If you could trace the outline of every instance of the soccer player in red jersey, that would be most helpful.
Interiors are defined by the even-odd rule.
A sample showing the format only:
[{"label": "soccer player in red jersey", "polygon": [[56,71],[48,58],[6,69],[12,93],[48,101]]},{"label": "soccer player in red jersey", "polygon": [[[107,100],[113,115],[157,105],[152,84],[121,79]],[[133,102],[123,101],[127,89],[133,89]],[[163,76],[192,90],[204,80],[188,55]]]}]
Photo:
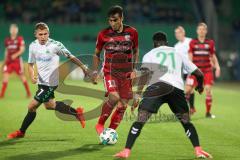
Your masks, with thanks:
[{"label": "soccer player in red jersey", "polygon": [[106,90],[106,95],[108,98],[104,103],[102,107],[102,111],[97,123],[95,127],[98,134],[99,134],[103,131],[105,122],[111,114],[115,106],[117,105],[117,107],[113,114],[111,118],[111,122],[108,128],[116,129],[120,123],[122,119],[127,106],[128,100],[133,98],[132,87],[132,81],[128,76],[132,74],[134,63],[137,62],[139,53],[138,44],[138,33],[136,29],[130,26],[123,24],[123,11],[122,7],[118,6],[114,6],[109,9],[108,13],[108,17],[109,27],[100,31],[97,38],[96,47],[93,60],[93,72],[94,70],[93,78],[96,82],[98,75],[98,68],[100,61],[100,54],[103,49],[104,51],[104,60],[103,64],[104,82]]},{"label": "soccer player in red jersey", "polygon": [[[206,106],[206,117],[209,118],[215,118],[215,116],[210,113],[212,104],[212,87],[214,83],[214,78],[213,69],[215,69],[215,75],[217,78],[219,77],[221,72],[217,57],[216,58],[214,41],[206,38],[207,32],[207,25],[204,23],[199,23],[197,27],[197,33],[198,37],[197,39],[193,39],[190,43],[189,52],[189,56],[190,58],[197,67],[201,69],[201,70],[204,74],[204,87],[206,91],[206,102],[205,100]],[[194,76],[190,76],[187,78],[186,85],[186,93],[187,95],[192,93],[192,91],[196,85],[196,80]]]},{"label": "soccer player in red jersey", "polygon": [[24,74],[24,68],[21,56],[24,52],[25,48],[25,45],[24,40],[22,36],[18,36],[18,26],[15,24],[11,24],[10,27],[10,37],[7,37],[5,40],[5,58],[3,66],[3,75],[2,86],[1,90],[0,97],[3,98],[8,84],[9,74],[10,74],[14,71],[20,78],[23,83],[24,86],[27,94],[27,97],[31,97],[31,95],[28,84],[26,78]]}]

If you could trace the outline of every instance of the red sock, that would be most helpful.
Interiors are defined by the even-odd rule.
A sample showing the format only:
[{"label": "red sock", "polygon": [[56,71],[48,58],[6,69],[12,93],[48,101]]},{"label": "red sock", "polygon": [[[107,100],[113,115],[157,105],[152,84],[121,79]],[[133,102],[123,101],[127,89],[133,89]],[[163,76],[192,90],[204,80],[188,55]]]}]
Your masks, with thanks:
[{"label": "red sock", "polygon": [[119,125],[121,121],[123,118],[126,108],[127,107],[125,107],[121,106],[123,107],[118,107],[113,114],[111,120],[111,124],[110,122],[109,128],[116,129]]},{"label": "red sock", "polygon": [[98,121],[98,124],[104,125],[106,121],[111,114],[114,107],[115,106],[111,106],[111,105],[107,100],[103,105],[101,114]]},{"label": "red sock", "polygon": [[30,90],[28,85],[27,81],[25,81],[23,82],[26,92],[27,92],[27,96],[31,96]]},{"label": "red sock", "polygon": [[206,96],[206,102],[205,100],[206,106],[206,113],[210,113],[212,104],[212,96]]},{"label": "red sock", "polygon": [[0,97],[4,97],[5,92],[8,84],[8,82],[3,82],[2,85]]}]

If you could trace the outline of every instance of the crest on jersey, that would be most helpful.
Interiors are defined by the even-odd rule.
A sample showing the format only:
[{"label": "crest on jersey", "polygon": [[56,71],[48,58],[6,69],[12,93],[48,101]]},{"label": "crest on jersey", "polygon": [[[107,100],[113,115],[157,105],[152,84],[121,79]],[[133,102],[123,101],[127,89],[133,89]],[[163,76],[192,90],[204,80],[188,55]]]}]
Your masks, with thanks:
[{"label": "crest on jersey", "polygon": [[194,45],[194,48],[199,48],[199,46],[198,45]]},{"label": "crest on jersey", "polygon": [[125,39],[128,41],[130,41],[130,35],[125,35]]},{"label": "crest on jersey", "polygon": [[207,50],[209,48],[209,44],[205,44],[204,48],[205,47]]}]

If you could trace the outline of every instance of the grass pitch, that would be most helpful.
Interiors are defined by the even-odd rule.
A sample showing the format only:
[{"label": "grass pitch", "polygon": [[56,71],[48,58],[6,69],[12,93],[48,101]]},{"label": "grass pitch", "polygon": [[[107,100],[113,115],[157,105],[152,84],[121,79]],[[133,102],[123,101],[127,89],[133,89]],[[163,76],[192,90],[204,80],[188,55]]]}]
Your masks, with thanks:
[{"label": "grass pitch", "polygon": [[[113,155],[124,147],[129,128],[133,121],[128,118],[130,114],[129,109],[127,115],[118,129],[119,139],[117,144],[112,146],[106,146],[100,145],[94,128],[97,118],[87,121],[85,130],[80,125],[77,121],[63,121],[56,117],[55,112],[46,110],[42,105],[38,110],[36,119],[27,131],[25,138],[16,140],[6,140],[7,134],[19,128],[24,117],[27,111],[27,106],[30,100],[25,98],[25,92],[21,82],[14,78],[12,78],[9,84],[5,98],[0,100],[0,159],[13,160],[17,159],[22,160],[30,159],[35,160],[42,159],[46,160],[61,159],[94,160],[98,159],[109,160],[115,159],[111,156]],[[240,98],[240,84],[218,84],[214,87],[213,94],[213,105],[212,112],[216,115],[216,119],[207,119],[204,117],[205,107],[205,97],[196,94],[196,103],[197,113],[191,118],[196,127],[199,134],[200,142],[203,148],[207,151],[212,154],[215,160],[238,160],[240,156],[240,106],[239,102]],[[194,153],[190,142],[185,135],[184,131],[179,122],[169,121],[164,121],[146,124],[140,136],[136,142],[129,160],[156,160],[160,159],[167,160],[190,160],[194,159]],[[75,108],[80,105],[84,106],[85,110],[89,111],[101,104],[102,100],[94,98],[88,97],[69,95],[63,94],[56,92],[55,96],[57,100],[69,99],[73,100],[73,105]],[[69,84],[80,85],[103,90],[103,85],[93,86],[92,84],[75,81],[70,81]],[[161,108],[161,113],[166,114],[171,113],[166,105]],[[33,95],[37,87],[34,85],[30,85]]]}]

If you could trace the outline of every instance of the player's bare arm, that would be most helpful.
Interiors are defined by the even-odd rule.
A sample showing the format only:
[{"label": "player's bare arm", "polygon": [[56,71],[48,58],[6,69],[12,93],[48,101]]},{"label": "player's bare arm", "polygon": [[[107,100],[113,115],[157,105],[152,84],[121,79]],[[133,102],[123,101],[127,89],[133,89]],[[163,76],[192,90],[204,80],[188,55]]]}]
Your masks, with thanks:
[{"label": "player's bare arm", "polygon": [[220,66],[218,60],[216,56],[216,55],[215,53],[212,57],[212,62],[214,66],[215,70],[215,75],[217,78],[220,77],[221,71]]},{"label": "player's bare arm", "polygon": [[141,97],[142,93],[143,90],[145,86],[148,82],[151,76],[151,71],[147,68],[141,68],[140,71],[136,71],[136,76],[139,77],[137,90],[135,95],[134,96],[133,103],[131,109],[132,113],[136,107],[137,108],[140,102]]},{"label": "player's bare arm", "polygon": [[191,74],[194,75],[196,77],[198,84],[199,85],[195,88],[197,92],[198,90],[199,94],[203,94],[202,93],[204,90],[203,84],[204,76],[202,72],[198,69],[197,69]]},{"label": "player's bare arm", "polygon": [[[75,64],[81,68],[85,74],[91,78],[91,80],[93,75],[91,70],[79,60],[79,59],[72,55],[70,55],[66,57],[68,57],[68,59],[69,59]],[[98,82],[93,81],[93,84],[96,84]]]},{"label": "player's bare arm", "polygon": [[29,63],[28,65],[28,69],[29,75],[31,79],[31,82],[34,84],[38,83],[37,82],[37,77],[35,75],[34,67],[34,63]]},{"label": "player's bare arm", "polygon": [[98,73],[98,67],[100,63],[100,56],[101,50],[98,50],[96,47],[93,57],[93,64],[92,68],[93,72],[92,77],[93,82],[97,83]]},{"label": "player's bare arm", "polygon": [[192,52],[189,52],[188,55],[189,58],[192,62],[193,56]]}]

